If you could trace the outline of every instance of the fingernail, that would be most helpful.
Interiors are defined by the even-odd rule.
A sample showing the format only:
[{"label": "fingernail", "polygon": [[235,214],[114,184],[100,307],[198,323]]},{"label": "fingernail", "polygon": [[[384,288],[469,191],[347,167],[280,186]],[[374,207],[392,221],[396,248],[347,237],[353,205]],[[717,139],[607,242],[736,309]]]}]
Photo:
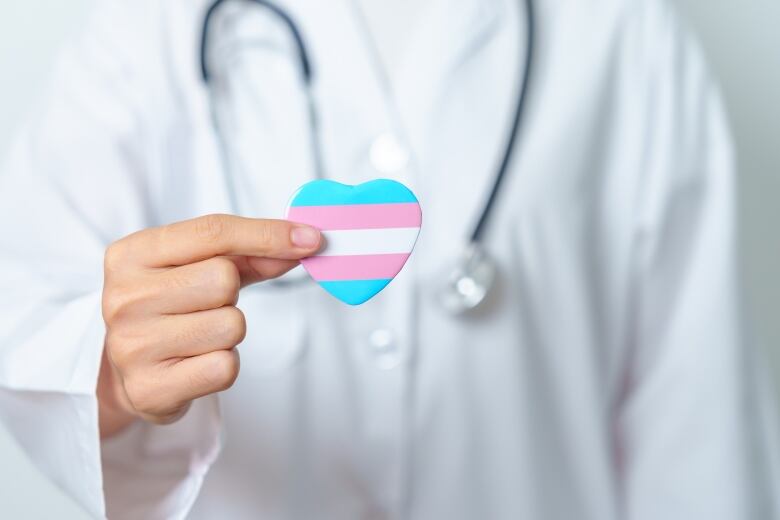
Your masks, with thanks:
[{"label": "fingernail", "polygon": [[291,234],[291,240],[294,245],[298,247],[307,249],[316,247],[319,243],[320,239],[320,232],[312,227],[304,226],[293,227]]}]

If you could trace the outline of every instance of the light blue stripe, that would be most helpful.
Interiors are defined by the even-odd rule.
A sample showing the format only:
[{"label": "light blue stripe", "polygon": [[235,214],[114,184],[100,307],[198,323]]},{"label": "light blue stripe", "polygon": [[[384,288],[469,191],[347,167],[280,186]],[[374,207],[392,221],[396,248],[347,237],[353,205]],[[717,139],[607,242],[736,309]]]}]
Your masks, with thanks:
[{"label": "light blue stripe", "polygon": [[293,195],[290,206],[312,206],[399,203],[417,203],[417,199],[411,191],[401,183],[388,179],[378,179],[354,186],[342,184],[331,180],[314,180],[305,184]]},{"label": "light blue stripe", "polygon": [[333,281],[319,281],[318,283],[331,294],[340,300],[350,305],[358,305],[363,303],[381,291],[392,279],[373,279],[371,280],[355,280]]}]

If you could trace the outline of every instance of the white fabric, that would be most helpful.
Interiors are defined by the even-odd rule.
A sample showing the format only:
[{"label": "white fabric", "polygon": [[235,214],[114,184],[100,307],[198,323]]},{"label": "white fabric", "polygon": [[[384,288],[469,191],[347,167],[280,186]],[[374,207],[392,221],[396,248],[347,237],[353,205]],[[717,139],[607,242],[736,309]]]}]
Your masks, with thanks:
[{"label": "white fabric", "polygon": [[431,2],[424,0],[352,0],[356,6],[357,13],[361,18],[358,23],[364,23],[372,44],[375,45],[383,66],[389,75],[397,72],[410,50],[408,46],[409,40],[405,36],[416,28],[421,17],[420,12],[425,10]]},{"label": "white fabric", "polygon": [[[241,349],[242,373],[232,390],[200,401],[174,426],[137,425],[100,447],[95,389],[103,332],[99,309],[102,255],[108,243],[138,229],[216,211],[279,218],[291,193],[312,176],[309,131],[288,35],[266,14],[238,2],[218,17],[213,40],[214,104],[199,79],[197,47],[205,0],[104,0],[85,38],[64,54],[41,113],[19,139],[0,179],[0,417],[40,468],[96,518],[323,518],[669,520],[778,519],[778,433],[765,378],[742,323],[736,270],[732,149],[720,101],[699,54],[664,3],[655,0],[537,1],[538,46],[527,111],[511,171],[497,202],[484,243],[501,270],[497,290],[476,315],[453,320],[434,300],[443,265],[457,254],[487,195],[504,145],[520,72],[524,21],[517,2],[506,0],[433,1],[406,37],[414,51],[394,75],[395,107],[389,105],[349,2],[285,2],[312,48],[326,168],[330,178],[353,184],[374,178],[368,151],[376,137],[402,128],[413,159],[396,177],[419,196],[425,219],[415,251],[401,275],[378,297],[357,308],[344,306],[312,283],[285,290],[271,284],[247,289],[239,301],[250,328]],[[231,154],[224,163],[209,119],[214,106]]]}]

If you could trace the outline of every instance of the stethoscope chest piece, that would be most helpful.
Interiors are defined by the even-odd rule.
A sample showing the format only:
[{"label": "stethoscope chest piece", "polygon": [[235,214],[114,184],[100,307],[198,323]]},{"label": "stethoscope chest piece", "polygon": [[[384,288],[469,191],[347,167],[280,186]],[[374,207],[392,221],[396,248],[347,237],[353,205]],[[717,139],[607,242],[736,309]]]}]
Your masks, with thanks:
[{"label": "stethoscope chest piece", "polygon": [[442,308],[452,315],[462,315],[476,308],[484,301],[494,285],[496,274],[496,268],[493,261],[479,244],[472,242],[467,246],[453,265],[451,265],[442,286],[438,290],[437,295]]}]

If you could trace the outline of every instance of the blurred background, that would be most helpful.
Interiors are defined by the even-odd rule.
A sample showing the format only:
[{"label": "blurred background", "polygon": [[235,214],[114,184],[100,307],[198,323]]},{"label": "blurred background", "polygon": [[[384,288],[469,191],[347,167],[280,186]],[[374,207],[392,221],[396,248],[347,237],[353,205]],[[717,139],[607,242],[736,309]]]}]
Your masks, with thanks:
[{"label": "blurred background", "polygon": [[[697,34],[708,56],[710,64],[722,87],[736,140],[739,156],[744,267],[748,290],[748,312],[753,320],[778,380],[780,376],[780,205],[780,33],[780,0],[671,0],[676,2],[682,15]],[[35,103],[46,81],[51,64],[61,43],[80,28],[93,0],[4,0],[5,10],[0,19],[0,67],[2,82],[0,101],[0,155],[4,154],[15,130],[26,115],[35,109]],[[81,519],[87,517],[32,467],[0,427],[0,503],[7,518],[42,519]]]}]

